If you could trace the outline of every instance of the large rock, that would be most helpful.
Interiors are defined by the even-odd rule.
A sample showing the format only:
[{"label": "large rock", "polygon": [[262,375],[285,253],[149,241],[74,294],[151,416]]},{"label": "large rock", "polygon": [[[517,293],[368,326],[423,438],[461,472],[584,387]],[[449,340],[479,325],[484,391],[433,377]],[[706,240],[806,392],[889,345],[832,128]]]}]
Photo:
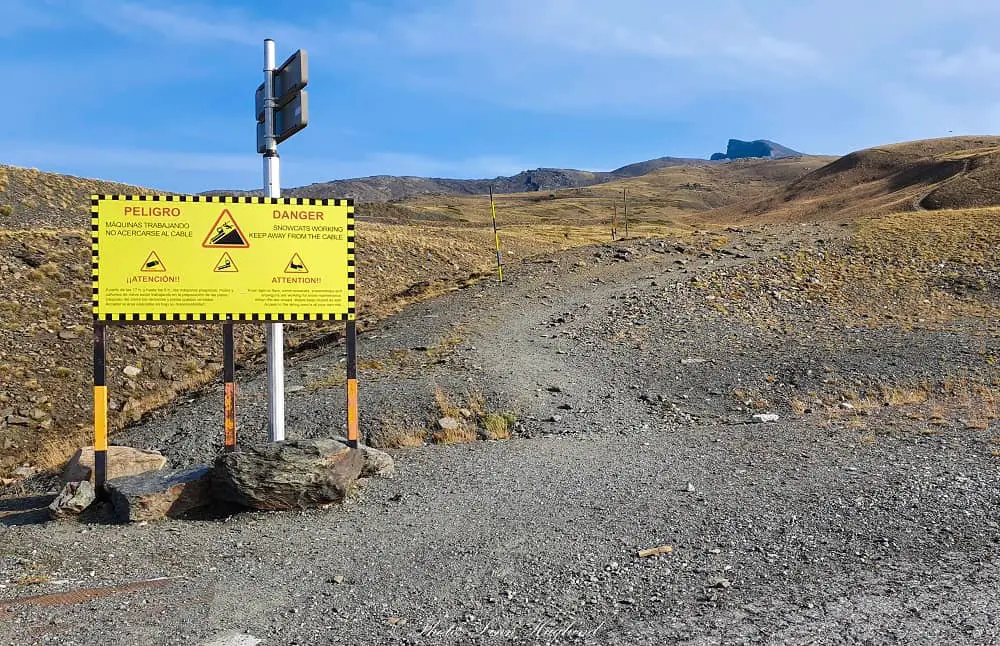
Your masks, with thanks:
[{"label": "large rock", "polygon": [[363,456],[362,477],[378,477],[387,479],[391,479],[395,476],[394,459],[386,453],[367,446],[360,446]]},{"label": "large rock", "polygon": [[[167,459],[156,451],[143,450],[124,446],[113,445],[108,447],[107,456],[107,476],[108,480],[159,470],[166,465]],[[77,450],[68,463],[64,471],[62,478],[63,483],[85,481],[94,482],[94,446],[89,446]]]},{"label": "large rock", "polygon": [[93,485],[87,480],[76,482],[70,482],[65,485],[59,494],[48,507],[51,518],[58,520],[77,516],[94,502],[96,495]]},{"label": "large rock", "polygon": [[156,471],[110,480],[105,485],[117,519],[123,522],[158,520],[164,517],[179,517],[195,509],[209,505],[212,501],[211,468],[205,465],[178,471]]},{"label": "large rock", "polygon": [[217,498],[259,510],[282,510],[301,509],[343,500],[355,484],[361,473],[364,461],[361,451],[331,439],[295,440],[242,448],[238,451],[221,455],[216,461],[212,477],[213,492]]}]

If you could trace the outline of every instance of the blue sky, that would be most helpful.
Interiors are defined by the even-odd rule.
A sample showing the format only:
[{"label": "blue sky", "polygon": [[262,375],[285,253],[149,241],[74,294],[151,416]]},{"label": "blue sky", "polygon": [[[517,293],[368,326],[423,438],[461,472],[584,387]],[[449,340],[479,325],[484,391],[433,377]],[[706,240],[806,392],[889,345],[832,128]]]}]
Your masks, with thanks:
[{"label": "blue sky", "polygon": [[111,0],[1,0],[0,51],[9,67],[6,118],[0,129],[0,162],[177,191],[260,187],[260,159],[255,152],[253,92],[261,79],[263,38],[276,39],[279,62],[300,46],[310,52],[310,127],[281,145],[283,185],[293,186],[339,178],[384,174],[488,178],[541,166],[604,170],[664,155],[706,157],[724,148],[727,138],[768,138],[804,152],[835,154],[889,142],[961,134],[1000,134],[1000,42],[995,37],[1000,5],[992,0],[703,0],[683,3],[666,0],[410,0],[259,2],[227,0],[137,1]]}]

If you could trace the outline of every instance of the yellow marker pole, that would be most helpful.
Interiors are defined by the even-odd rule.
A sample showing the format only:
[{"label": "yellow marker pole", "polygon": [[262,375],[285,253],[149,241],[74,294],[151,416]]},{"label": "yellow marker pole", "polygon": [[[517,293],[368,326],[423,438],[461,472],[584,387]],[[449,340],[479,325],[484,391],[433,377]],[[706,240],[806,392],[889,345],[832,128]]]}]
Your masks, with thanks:
[{"label": "yellow marker pole", "polygon": [[108,401],[106,382],[106,327],[104,323],[94,322],[94,374],[93,378],[94,394],[94,460],[95,488],[99,495],[103,495],[103,488],[106,481],[107,470],[108,430],[107,405]]},{"label": "yellow marker pole", "polygon": [[358,396],[356,349],[356,321],[350,318],[346,323],[347,384],[346,382],[347,433],[348,445],[354,448],[358,448],[359,439]]},{"label": "yellow marker pole", "polygon": [[348,290],[348,308],[345,333],[346,356],[346,404],[347,432],[348,446],[357,449],[360,441],[357,369],[357,335],[355,318],[356,314],[357,298],[354,281],[356,273],[355,246],[356,242],[356,227],[352,203],[348,209],[347,234],[348,274],[349,281]]},{"label": "yellow marker pole", "polygon": [[236,428],[236,399],[235,376],[235,354],[234,325],[230,320],[223,324],[223,360],[224,402],[224,451],[233,452],[237,449]]},{"label": "yellow marker pole", "polygon": [[624,214],[625,236],[626,240],[629,236],[629,226],[627,208],[627,189],[623,189],[623,198]]},{"label": "yellow marker pole", "polygon": [[495,239],[495,243],[498,273],[498,281],[503,283],[502,259],[497,224],[494,200],[493,197],[493,189],[491,184],[489,191],[490,203],[492,222]]},{"label": "yellow marker pole", "polygon": [[613,216],[611,229],[611,233],[612,241],[616,240],[617,213],[617,201],[615,200],[613,204]]}]

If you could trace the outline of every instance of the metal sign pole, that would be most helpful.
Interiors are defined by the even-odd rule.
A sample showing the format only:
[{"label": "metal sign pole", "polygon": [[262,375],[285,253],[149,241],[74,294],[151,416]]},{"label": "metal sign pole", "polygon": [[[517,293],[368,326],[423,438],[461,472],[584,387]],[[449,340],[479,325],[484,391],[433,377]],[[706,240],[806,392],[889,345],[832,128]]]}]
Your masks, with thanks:
[{"label": "metal sign pole", "polygon": [[[267,38],[264,42],[264,128],[265,150],[263,154],[263,176],[265,197],[275,198],[280,197],[280,172],[274,121],[276,105],[274,84],[275,58],[275,42]],[[284,414],[283,323],[272,323],[267,325],[266,343],[268,402],[268,435],[270,442],[285,440]]]}]

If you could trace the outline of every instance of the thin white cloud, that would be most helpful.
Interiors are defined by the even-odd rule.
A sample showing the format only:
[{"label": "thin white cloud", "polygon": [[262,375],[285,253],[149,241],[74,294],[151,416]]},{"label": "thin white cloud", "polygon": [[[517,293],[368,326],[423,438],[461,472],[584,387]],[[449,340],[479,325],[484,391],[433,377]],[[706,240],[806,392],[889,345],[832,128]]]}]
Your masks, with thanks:
[{"label": "thin white cloud", "polygon": [[613,3],[596,0],[509,0],[503,3],[449,0],[421,5],[418,10],[386,12],[372,28],[377,34],[378,46],[364,49],[352,59],[358,64],[376,66],[397,84],[401,80],[412,90],[473,97],[509,108],[558,113],[636,115],[697,105],[707,95],[787,84],[798,78],[811,85],[825,73],[822,53],[793,31],[775,29],[744,9],[744,4],[733,0],[681,5],[653,0],[623,0]]},{"label": "thin white cloud", "polygon": [[598,56],[647,59],[656,61],[733,60],[748,68],[761,65],[810,63],[816,56],[806,43],[774,33],[755,23],[735,2],[725,2],[725,11],[677,6],[651,0],[624,0],[619,2],[552,0],[509,0],[501,5],[481,2],[443,2],[410,14],[395,14],[388,18],[382,43],[400,53],[427,56],[446,54],[467,54],[483,57],[504,57],[515,65],[528,56]]},{"label": "thin white cloud", "polygon": [[971,80],[981,84],[982,80],[1000,77],[1000,51],[984,44],[952,52],[936,51],[919,52],[917,56],[918,60],[917,72],[936,79],[953,80]]},{"label": "thin white cloud", "polygon": [[132,37],[149,42],[150,33],[157,36],[156,44],[192,44],[202,48],[231,44],[250,46],[259,46],[264,38],[281,36],[294,38],[301,37],[303,31],[290,25],[267,21],[258,21],[238,10],[223,10],[214,6],[210,11],[206,6],[191,5],[173,5],[169,8],[161,8],[144,4],[111,0],[87,0],[80,4],[80,9],[89,19],[120,35]]},{"label": "thin white cloud", "polygon": [[[364,29],[343,29],[320,18],[295,24],[286,20],[259,19],[243,9],[228,9],[197,2],[152,6],[150,4],[118,0],[83,0],[79,6],[80,11],[90,20],[117,34],[148,42],[151,34],[156,35],[156,45],[184,45],[200,50],[216,49],[234,44],[246,47],[261,47],[265,38],[271,38],[286,46],[309,48],[313,52],[334,51],[339,47],[372,43],[372,35]],[[275,4],[272,8],[276,11],[279,5]]]},{"label": "thin white cloud", "polygon": [[[438,0],[409,11],[387,11],[373,28],[379,35],[379,47],[363,51],[356,60],[376,61],[390,73],[386,78],[413,91],[451,95],[520,110],[611,118],[684,116],[696,121],[700,112],[724,106],[750,111],[748,117],[767,122],[773,113],[800,125],[801,135],[814,140],[809,105],[851,106],[843,120],[893,132],[900,106],[885,89],[893,84],[936,95],[934,102],[981,130],[993,121],[985,113],[993,107],[995,92],[982,86],[970,95],[969,84],[998,76],[1000,56],[993,46],[992,26],[1000,20],[1000,3],[977,0],[921,0],[813,2],[706,0],[693,4],[646,0],[509,0],[500,3],[469,0]],[[829,136],[821,146],[832,150],[837,137]],[[914,119],[931,125],[935,117]]]}]

